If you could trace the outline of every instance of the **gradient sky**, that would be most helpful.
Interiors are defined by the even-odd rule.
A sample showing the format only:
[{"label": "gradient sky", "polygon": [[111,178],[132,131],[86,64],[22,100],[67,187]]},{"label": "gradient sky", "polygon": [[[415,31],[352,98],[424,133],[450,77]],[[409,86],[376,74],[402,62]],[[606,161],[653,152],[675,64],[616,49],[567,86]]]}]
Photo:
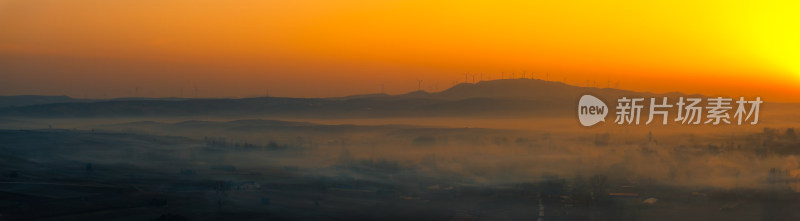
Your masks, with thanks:
[{"label": "gradient sky", "polygon": [[423,80],[423,89],[433,91],[442,90],[464,80],[465,71],[487,80],[499,78],[500,73],[531,76],[580,85],[615,86],[624,89],[657,92],[676,91],[731,96],[761,96],[768,101],[800,101],[800,4],[796,1],[533,1],[437,1],[352,0],[338,1],[304,0],[233,0],[0,0],[0,95],[37,94],[95,98],[135,96],[137,87],[140,96],[168,97],[175,96],[193,97],[195,86],[200,97],[241,97],[262,95],[304,97],[322,97],[381,92],[381,84],[387,93],[404,93],[417,89],[417,80]]}]

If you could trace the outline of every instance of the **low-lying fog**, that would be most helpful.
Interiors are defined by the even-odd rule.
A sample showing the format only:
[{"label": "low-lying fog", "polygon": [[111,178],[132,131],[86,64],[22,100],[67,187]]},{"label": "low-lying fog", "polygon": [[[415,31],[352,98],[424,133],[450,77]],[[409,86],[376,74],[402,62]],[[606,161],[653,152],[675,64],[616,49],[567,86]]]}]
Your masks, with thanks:
[{"label": "low-lying fog", "polygon": [[[444,203],[441,193],[460,195],[469,188],[520,188],[532,191],[540,197],[551,196],[558,198],[560,208],[582,207],[578,199],[599,200],[609,196],[636,196],[637,202],[651,204],[657,198],[662,203],[674,196],[704,196],[710,191],[763,191],[800,192],[800,140],[794,128],[785,122],[737,126],[658,126],[614,125],[610,122],[589,128],[580,127],[574,118],[472,119],[466,118],[366,119],[303,120],[293,119],[155,119],[4,119],[2,125],[0,150],[5,161],[0,172],[11,177],[6,182],[66,182],[98,185],[129,186],[139,191],[164,193],[203,190],[210,205],[243,205],[257,195],[219,192],[219,185],[233,185],[237,191],[257,191],[262,200],[292,208],[296,205],[289,194],[311,194],[307,188],[321,188],[321,195],[306,196],[315,205],[324,204],[334,190],[389,192],[399,200],[418,200]],[[736,207],[741,200],[729,200],[713,204],[712,208]],[[486,214],[495,214],[480,209],[481,218],[500,219]],[[216,182],[219,184],[179,184],[193,180],[202,183]],[[586,216],[571,219],[599,216],[597,212],[587,212]],[[532,189],[526,189],[523,184],[540,185]],[[603,209],[609,214],[628,213]],[[352,218],[356,211],[338,218]],[[452,218],[457,208],[445,214]],[[384,218],[379,213],[368,218]],[[648,217],[648,212],[636,217]]]},{"label": "low-lying fog", "polygon": [[[282,154],[276,155],[266,152],[257,154],[233,149],[222,153],[221,162],[202,162],[213,164],[230,164],[240,168],[267,166],[293,166],[314,172],[342,163],[359,164],[378,161],[390,162],[398,167],[415,168],[424,173],[455,175],[480,183],[497,184],[536,181],[546,174],[569,178],[580,176],[589,177],[597,174],[631,182],[656,182],[672,185],[764,188],[771,169],[786,171],[791,175],[800,175],[800,164],[796,155],[800,152],[797,136],[791,127],[769,127],[768,122],[759,125],[699,126],[674,124],[669,126],[635,125],[601,125],[591,128],[582,128],[572,118],[550,119],[527,118],[519,119],[418,118],[414,119],[351,119],[300,121],[296,119],[270,120],[253,119],[245,120],[217,119],[156,119],[24,120],[4,124],[5,129],[24,128],[26,124],[41,128],[64,129],[102,133],[126,133],[162,136],[178,136],[222,146],[251,145],[257,147],[280,146]],[[193,147],[171,149],[175,152],[190,151]],[[99,152],[126,151],[110,147]],[[111,161],[116,159],[99,156],[91,156]],[[368,179],[370,174],[359,174]]]}]

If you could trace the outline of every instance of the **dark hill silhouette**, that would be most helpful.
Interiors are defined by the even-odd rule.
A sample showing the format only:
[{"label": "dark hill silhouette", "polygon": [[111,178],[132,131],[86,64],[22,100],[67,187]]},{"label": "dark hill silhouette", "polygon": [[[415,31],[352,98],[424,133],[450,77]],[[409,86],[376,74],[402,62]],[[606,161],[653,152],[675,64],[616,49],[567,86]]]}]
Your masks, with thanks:
[{"label": "dark hill silhouette", "polygon": [[163,131],[172,132],[179,131],[187,133],[206,131],[231,132],[238,132],[242,131],[255,132],[264,132],[269,131],[274,132],[278,131],[287,132],[291,131],[308,132],[326,132],[330,133],[365,132],[389,130],[414,129],[420,128],[408,125],[363,125],[341,124],[328,125],[297,121],[270,120],[254,119],[248,119],[246,120],[224,121],[203,121],[195,120],[172,123],[168,123],[152,121],[142,121],[116,124],[102,125],[98,125],[99,128],[105,129],[120,130],[137,129],[145,131]]},{"label": "dark hill silhouette", "polygon": [[[636,92],[611,88],[581,87],[558,82],[548,81],[537,79],[504,79],[502,80],[483,81],[475,84],[465,83],[459,84],[441,92],[428,94],[426,98],[455,99],[477,98],[481,97],[499,99],[505,99],[548,100],[576,100],[583,94],[592,94],[599,97],[609,99],[615,99],[623,97],[621,96],[658,97],[662,96],[673,97],[685,96],[684,94],[675,92],[664,94],[657,94],[645,92]],[[412,97],[426,97],[416,94]],[[411,94],[401,95],[402,96],[408,96]],[[694,96],[703,96],[701,95],[691,95]]]},{"label": "dark hill silhouette", "polygon": [[0,96],[0,108],[15,107],[19,107],[44,104],[63,103],[84,103],[106,101],[115,101],[138,100],[162,100],[169,101],[186,100],[189,98],[180,98],[170,97],[158,98],[136,97],[124,97],[108,99],[84,99],[74,98],[67,96],[56,96],[34,95],[15,95],[11,96]]},{"label": "dark hill silhouette", "polygon": [[186,116],[251,117],[365,118],[378,117],[433,117],[456,116],[508,117],[531,116],[566,116],[573,113],[578,99],[584,94],[591,94],[601,98],[611,105],[615,99],[625,96],[632,97],[658,97],[665,96],[673,98],[683,95],[679,93],[657,94],[606,88],[581,87],[555,82],[533,79],[505,79],[503,80],[484,81],[476,84],[460,84],[441,92],[432,93],[420,91],[399,95],[373,94],[333,98],[287,98],[273,97],[230,99],[120,99],[90,102],[76,102],[45,104],[0,109],[0,116],[45,117],[113,117]]},{"label": "dark hill silhouette", "polygon": [[44,104],[56,103],[77,102],[83,101],[79,99],[74,99],[67,96],[52,96],[30,95],[19,95],[15,96],[0,96],[0,108],[11,107],[17,107]]}]

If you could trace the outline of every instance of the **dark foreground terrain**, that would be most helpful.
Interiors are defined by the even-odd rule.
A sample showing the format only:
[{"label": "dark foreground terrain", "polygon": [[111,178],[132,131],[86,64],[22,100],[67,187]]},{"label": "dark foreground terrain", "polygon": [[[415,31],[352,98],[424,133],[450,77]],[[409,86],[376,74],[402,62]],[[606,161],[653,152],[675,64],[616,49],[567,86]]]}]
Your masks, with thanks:
[{"label": "dark foreground terrain", "polygon": [[[547,172],[528,172],[525,178],[505,179],[501,171],[461,173],[446,169],[445,162],[458,161],[458,157],[435,155],[416,160],[388,157],[360,157],[357,146],[386,146],[377,141],[359,142],[330,139],[307,141],[299,137],[294,141],[279,141],[256,144],[203,136],[162,136],[98,130],[67,130],[46,129],[42,130],[0,130],[0,220],[704,220],[800,220],[800,195],[788,187],[796,180],[786,179],[781,170],[766,171],[774,185],[763,188],[746,187],[720,188],[705,186],[686,187],[650,178],[604,174],[563,176]],[[448,134],[450,144],[457,143],[470,130],[436,131],[398,127],[398,131],[385,128],[386,138],[395,137],[399,140],[409,137],[407,152],[419,151],[441,142],[441,135],[432,141],[416,135]],[[526,148],[542,148],[543,141],[529,141],[517,139],[511,145],[528,142]],[[509,177],[524,176],[513,172],[507,172]],[[533,151],[532,156],[547,153]]]}]

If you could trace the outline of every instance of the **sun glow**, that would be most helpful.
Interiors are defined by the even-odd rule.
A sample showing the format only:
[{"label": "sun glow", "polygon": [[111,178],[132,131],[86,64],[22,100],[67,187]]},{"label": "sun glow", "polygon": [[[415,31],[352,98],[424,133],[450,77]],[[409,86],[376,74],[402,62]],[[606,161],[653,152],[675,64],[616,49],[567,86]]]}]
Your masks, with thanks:
[{"label": "sun glow", "polygon": [[[682,91],[689,93],[728,94],[740,92],[743,84],[760,95],[786,101],[799,101],[796,95],[800,79],[800,52],[799,3],[795,1],[626,1],[444,1],[398,0],[380,1],[358,0],[325,1],[309,0],[283,1],[201,1],[179,0],[154,1],[50,0],[0,0],[0,63],[0,74],[14,78],[17,84],[0,82],[0,94],[30,93],[83,94],[82,90],[99,91],[125,89],[110,96],[125,96],[135,87],[155,88],[157,96],[174,96],[178,87],[190,87],[194,84],[215,88],[206,96],[244,96],[262,93],[267,86],[278,96],[340,96],[358,93],[373,93],[382,82],[390,93],[402,93],[417,89],[416,79],[441,86],[424,88],[430,90],[443,89],[455,81],[463,81],[463,72],[486,73],[488,79],[499,78],[500,72],[547,74],[571,84],[585,85],[587,81],[620,81],[623,89],[659,92]],[[43,79],[75,83],[67,84],[42,83]]]},{"label": "sun glow", "polygon": [[739,22],[731,22],[725,23],[731,36],[735,36],[741,45],[747,47],[751,54],[780,73],[779,80],[784,80],[788,77],[795,80],[796,85],[800,86],[800,29],[798,25],[800,21],[800,2],[794,1],[759,1],[746,3],[733,2],[724,7],[728,17],[733,18]]}]

